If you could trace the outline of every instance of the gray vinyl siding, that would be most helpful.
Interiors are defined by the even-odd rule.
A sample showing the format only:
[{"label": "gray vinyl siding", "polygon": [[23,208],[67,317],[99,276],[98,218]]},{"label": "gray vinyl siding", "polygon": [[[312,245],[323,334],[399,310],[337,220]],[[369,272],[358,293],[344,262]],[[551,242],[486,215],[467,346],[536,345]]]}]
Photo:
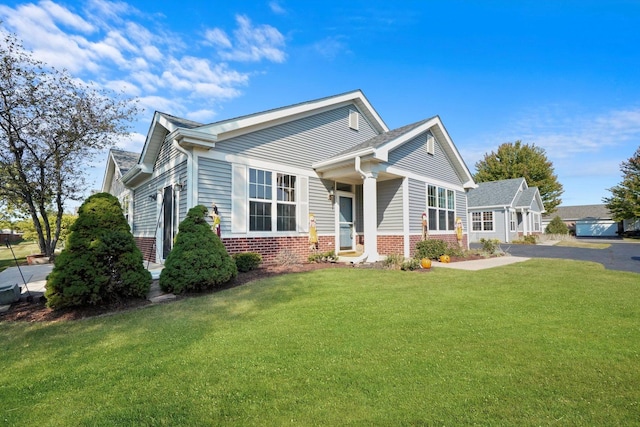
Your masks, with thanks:
[{"label": "gray vinyl siding", "polygon": [[116,173],[114,173],[110,184],[110,194],[115,195],[113,196],[119,197],[126,189],[123,184],[119,181],[120,176]]},{"label": "gray vinyl siding", "polygon": [[[219,211],[221,230],[224,233],[231,231],[232,199],[231,164],[226,162],[207,158],[198,157],[198,198],[196,204],[205,206],[211,213],[212,203],[215,203]],[[211,222],[211,218],[207,219]]]},{"label": "gray vinyl siding", "polygon": [[174,146],[169,138],[165,138],[159,152],[154,166],[154,170],[163,166],[180,155],[181,154]]},{"label": "gray vinyl siding", "polygon": [[377,224],[379,232],[392,232],[403,233],[403,218],[402,179],[393,179],[395,180],[381,181],[377,183]]},{"label": "gray vinyl siding", "polygon": [[474,231],[469,228],[469,240],[472,242],[478,242],[481,238],[488,239],[497,239],[503,243],[505,240],[505,219],[504,210],[482,209],[469,210],[469,227],[472,226],[471,222],[472,212],[485,212],[489,211],[493,212],[494,222],[494,227],[493,231]]},{"label": "gray vinyl siding", "polygon": [[[148,181],[136,189],[134,193],[134,223],[133,234],[136,236],[145,236],[149,237],[154,236],[158,220],[157,215],[157,201],[149,197],[157,194],[158,190],[170,185],[180,182],[185,182],[187,177],[186,159],[185,161],[168,170],[164,173]],[[179,204],[179,217],[181,221],[186,215],[186,194],[181,194]],[[190,190],[186,187],[183,193]]]},{"label": "gray vinyl siding", "polygon": [[263,160],[299,167],[310,168],[313,163],[330,158],[330,157],[377,135],[376,131],[365,119],[363,115],[360,116],[359,131],[349,128],[348,121],[349,111],[356,108],[353,106],[346,106],[253,132],[223,141],[216,142],[216,151],[244,155]]},{"label": "gray vinyl siding", "polygon": [[409,179],[409,213],[410,233],[422,233],[422,213],[426,211],[426,183],[413,179]]},{"label": "gray vinyl siding", "polygon": [[332,202],[329,198],[329,190],[333,188],[333,182],[311,177],[309,179],[309,212],[314,214],[316,221],[316,229],[319,234],[335,234],[335,217]]},{"label": "gray vinyl siding", "polygon": [[456,218],[461,218],[463,225],[463,230],[468,232],[470,223],[467,217],[467,200],[466,193],[462,192],[456,191]]},{"label": "gray vinyl siding", "polygon": [[451,160],[442,149],[442,148],[436,139],[434,154],[432,155],[427,153],[426,142],[426,137],[427,133],[423,133],[395,149],[389,153],[389,165],[410,172],[427,177],[451,183],[453,185],[462,185],[463,181],[459,176],[456,171]]}]

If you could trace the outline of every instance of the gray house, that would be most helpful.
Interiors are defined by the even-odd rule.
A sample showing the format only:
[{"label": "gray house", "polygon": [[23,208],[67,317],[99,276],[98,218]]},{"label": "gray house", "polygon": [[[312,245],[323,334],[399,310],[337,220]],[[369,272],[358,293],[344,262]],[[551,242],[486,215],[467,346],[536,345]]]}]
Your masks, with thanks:
[{"label": "gray house", "polygon": [[554,217],[559,216],[568,227],[571,233],[578,237],[615,237],[620,235],[624,230],[633,230],[633,221],[618,222],[614,220],[611,213],[604,204],[596,204],[592,205],[559,206],[554,213],[542,218],[544,228]]},{"label": "gray house", "polygon": [[504,180],[479,183],[476,189],[471,189],[468,193],[468,211],[470,224],[469,235],[470,242],[478,242],[481,238],[490,239],[497,239],[503,242],[510,242],[526,235],[538,234],[542,233],[541,215],[544,211],[542,200],[537,187],[528,187],[525,178],[517,178]]},{"label": "gray house", "polygon": [[132,194],[129,188],[125,187],[122,182],[122,177],[127,174],[129,170],[135,166],[138,162],[140,155],[139,153],[116,149],[111,149],[108,155],[106,168],[101,191],[110,193],[118,197],[124,213],[131,227],[133,215],[131,199],[132,199]]},{"label": "gray house", "polygon": [[[305,260],[311,250],[362,253],[362,259],[373,261],[393,252],[409,256],[422,234],[422,215],[428,215],[430,237],[456,241],[455,222],[459,216],[467,230],[467,190],[475,186],[471,174],[438,116],[393,130],[389,129],[361,91],[346,93],[209,124],[202,124],[155,112],[139,161],[118,180],[131,193],[132,231],[146,259],[162,263],[171,249],[178,225],[192,206],[203,205],[218,213],[220,235],[229,253],[249,251],[260,252],[267,263],[284,251],[294,252]],[[108,167],[103,192],[116,189]]]}]

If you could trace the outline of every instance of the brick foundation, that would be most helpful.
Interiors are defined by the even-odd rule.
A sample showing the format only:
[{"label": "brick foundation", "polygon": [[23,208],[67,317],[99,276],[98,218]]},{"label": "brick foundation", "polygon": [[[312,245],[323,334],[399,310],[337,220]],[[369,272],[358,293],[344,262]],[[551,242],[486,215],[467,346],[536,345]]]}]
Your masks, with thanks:
[{"label": "brick foundation", "polygon": [[404,237],[401,235],[379,235],[377,238],[377,248],[379,255],[404,254]]},{"label": "brick foundation", "polygon": [[255,252],[262,255],[264,264],[274,264],[278,254],[284,251],[289,251],[296,254],[301,262],[306,262],[310,252],[310,247],[308,237],[304,236],[296,237],[277,237],[236,238],[223,238],[222,241],[226,248],[229,254],[244,252]]},{"label": "brick foundation", "polygon": [[150,237],[134,237],[137,246],[142,253],[144,261],[156,262],[156,254],[155,239]]}]

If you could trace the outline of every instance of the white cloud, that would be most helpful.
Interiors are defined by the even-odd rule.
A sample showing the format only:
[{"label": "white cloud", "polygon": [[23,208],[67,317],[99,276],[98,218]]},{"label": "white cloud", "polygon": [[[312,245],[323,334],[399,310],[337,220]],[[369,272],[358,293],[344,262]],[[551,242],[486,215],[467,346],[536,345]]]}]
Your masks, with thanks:
[{"label": "white cloud", "polygon": [[94,27],[81,17],[75,14],[51,1],[44,1],[40,3],[43,9],[47,11],[50,16],[57,22],[64,24],[72,28],[82,32],[89,33],[94,31]]},{"label": "white cloud", "polygon": [[137,132],[133,132],[128,135],[121,138],[115,144],[116,147],[124,150],[136,152],[141,152],[146,138],[146,135]]},{"label": "white cloud", "polygon": [[332,60],[340,54],[349,53],[348,47],[346,43],[342,41],[343,37],[339,36],[332,36],[324,39],[314,44],[313,48],[317,53],[326,58]]},{"label": "white cloud", "polygon": [[274,0],[269,2],[269,6],[272,12],[276,14],[283,15],[287,13],[286,9],[277,1]]},{"label": "white cloud", "polygon": [[237,28],[233,32],[233,39],[230,39],[224,31],[218,28],[211,29],[206,32],[205,37],[208,43],[215,45],[219,48],[219,54],[222,59],[230,61],[251,62],[256,62],[265,59],[274,62],[280,63],[285,61],[286,55],[283,49],[285,45],[285,37],[275,28],[268,25],[253,26],[249,18],[243,15],[236,15]]},{"label": "white cloud", "polygon": [[186,115],[186,118],[197,122],[204,123],[211,123],[217,114],[214,110],[210,109],[204,109],[190,112]]}]

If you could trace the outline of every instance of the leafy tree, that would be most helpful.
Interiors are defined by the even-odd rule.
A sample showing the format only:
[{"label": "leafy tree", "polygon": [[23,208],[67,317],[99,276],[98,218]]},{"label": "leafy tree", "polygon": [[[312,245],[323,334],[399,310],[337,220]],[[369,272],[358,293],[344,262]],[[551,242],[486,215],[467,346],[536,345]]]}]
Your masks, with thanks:
[{"label": "leafy tree", "polygon": [[560,234],[564,235],[569,234],[569,230],[566,224],[562,220],[560,216],[555,216],[549,223],[545,229],[545,233],[550,234]]},{"label": "leafy tree", "polygon": [[[59,240],[65,203],[69,200],[81,200],[86,187],[85,175],[79,166],[91,161],[98,152],[126,134],[126,122],[131,120],[137,109],[130,100],[115,98],[111,93],[80,83],[66,72],[50,68],[33,58],[14,36],[0,31],[0,197],[26,214],[33,222],[41,252],[51,257]],[[55,221],[50,221],[50,215],[54,217]]]},{"label": "leafy tree", "polygon": [[222,242],[205,219],[207,214],[206,206],[198,205],[189,210],[186,217],[180,224],[175,243],[165,262],[165,266],[160,275],[159,286],[163,291],[178,293],[211,289],[237,276],[237,268],[233,258],[229,256]]},{"label": "leafy tree", "polygon": [[545,150],[534,145],[523,144],[519,140],[514,143],[504,143],[499,146],[497,151],[485,155],[483,160],[478,161],[475,165],[477,171],[473,178],[477,182],[483,182],[524,177],[530,187],[538,187],[546,211],[550,213],[555,211],[557,206],[562,202],[560,197],[563,192],[563,188],[554,173],[553,164],[547,159]]},{"label": "leafy tree", "polygon": [[56,259],[54,268],[47,278],[47,282],[45,295],[48,306],[56,309],[70,306],[106,304],[123,298],[138,297],[145,297],[149,289],[151,281],[151,274],[144,268],[142,254],[135,244],[134,239],[117,198],[107,193],[98,193],[89,197],[79,208],[78,217],[71,227],[65,248]]},{"label": "leafy tree", "polygon": [[621,164],[620,169],[623,175],[622,183],[609,189],[613,196],[603,198],[603,201],[611,212],[615,221],[620,221],[627,219],[640,218],[640,146],[631,158]]},{"label": "leafy tree", "polygon": [[[22,239],[30,241],[37,241],[39,237],[35,229],[33,221],[29,219],[24,219],[13,223],[16,230],[22,233]],[[65,241],[69,233],[70,228],[77,218],[77,215],[63,214],[61,220],[61,224],[59,237],[59,241]],[[54,230],[56,218],[56,215],[50,213],[48,217],[50,228]],[[42,218],[39,219],[42,223]]]}]

